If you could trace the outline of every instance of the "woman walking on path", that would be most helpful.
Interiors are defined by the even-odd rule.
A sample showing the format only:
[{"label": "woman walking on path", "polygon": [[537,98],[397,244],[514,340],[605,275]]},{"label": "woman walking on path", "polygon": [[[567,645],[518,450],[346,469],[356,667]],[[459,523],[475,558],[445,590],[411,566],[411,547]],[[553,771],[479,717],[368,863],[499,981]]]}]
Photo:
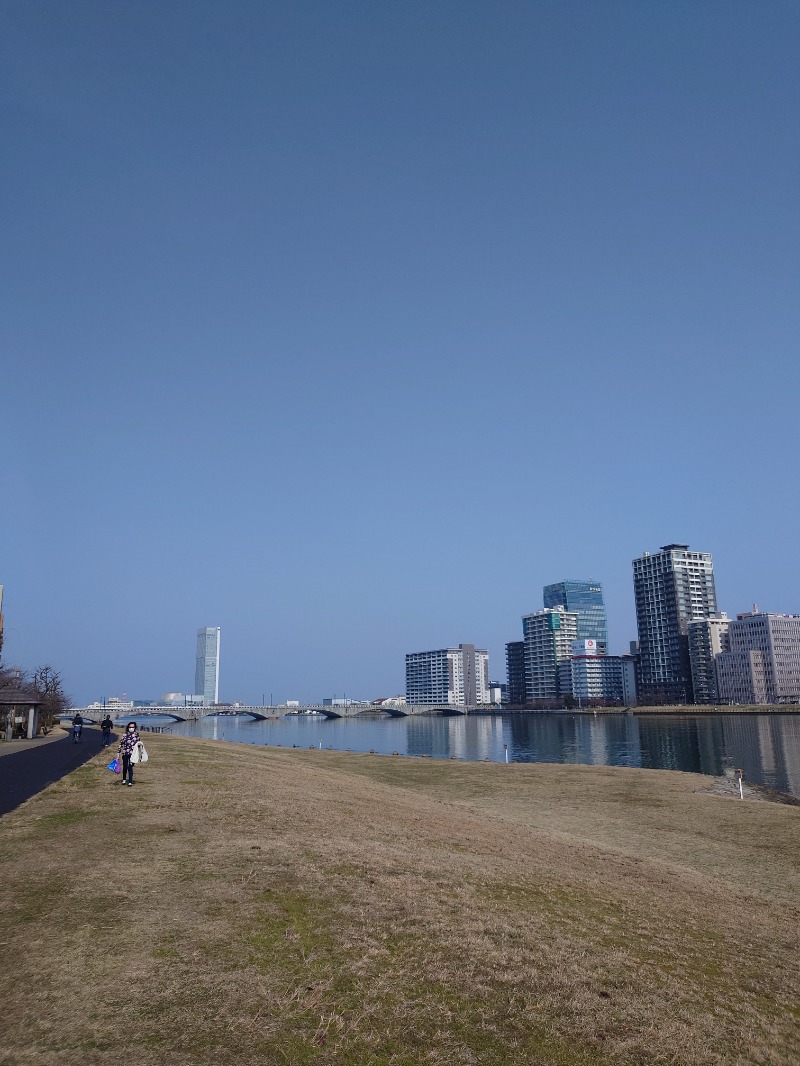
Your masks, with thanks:
[{"label": "woman walking on path", "polygon": [[119,744],[117,755],[122,757],[122,785],[133,786],[133,764],[131,761],[131,756],[136,745],[139,743],[140,739],[135,722],[129,722]]}]

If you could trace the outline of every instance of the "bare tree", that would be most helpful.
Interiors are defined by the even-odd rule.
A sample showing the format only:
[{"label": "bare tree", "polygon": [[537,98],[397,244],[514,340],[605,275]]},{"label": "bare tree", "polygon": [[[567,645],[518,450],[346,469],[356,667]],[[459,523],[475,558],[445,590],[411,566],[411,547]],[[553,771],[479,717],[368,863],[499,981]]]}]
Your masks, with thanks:
[{"label": "bare tree", "polygon": [[41,727],[45,733],[52,729],[56,718],[71,708],[71,701],[64,691],[60,673],[48,665],[44,665],[35,670],[31,678],[31,686],[41,701],[40,717]]},{"label": "bare tree", "polygon": [[16,667],[12,667],[0,664],[0,688],[8,687],[19,688],[24,686],[25,677],[23,671]]}]

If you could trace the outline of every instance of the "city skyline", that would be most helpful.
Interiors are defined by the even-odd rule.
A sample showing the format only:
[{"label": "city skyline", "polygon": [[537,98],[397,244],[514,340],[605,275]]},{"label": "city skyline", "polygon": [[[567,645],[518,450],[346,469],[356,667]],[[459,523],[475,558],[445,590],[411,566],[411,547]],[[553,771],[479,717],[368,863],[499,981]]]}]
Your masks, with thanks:
[{"label": "city skyline", "polygon": [[[269,690],[270,701],[276,704],[295,699],[301,694],[300,703],[317,704],[325,697],[318,694],[310,695],[301,683],[289,684],[286,692],[276,698],[273,688],[262,688],[260,700],[255,690],[244,699],[235,679],[231,681],[231,691],[220,694],[219,671],[220,627],[202,627],[196,631],[196,646],[194,684],[186,685],[187,698],[191,690],[195,696],[203,696],[206,703],[228,703],[233,701],[256,705],[264,704]],[[572,602],[584,605],[567,614],[573,621],[563,637],[559,637],[565,650],[580,634],[607,632],[602,582],[598,579],[585,580],[570,578],[542,585],[541,601],[553,604],[559,599],[573,597]],[[642,556],[631,560],[634,570],[631,592],[631,601],[635,608],[637,596],[637,567],[663,556],[676,553],[704,559],[701,569],[707,564],[711,575],[711,595],[693,614],[689,624],[701,619],[718,623],[724,619],[726,627],[729,621],[726,612],[718,614],[714,581],[715,575],[711,561],[713,553],[688,551],[690,545],[671,543],[654,552],[645,551]],[[347,680],[339,687],[339,691],[360,692],[354,699],[388,698],[406,689],[408,682],[408,655],[434,653],[401,653],[398,648],[393,657],[405,654],[406,664],[405,678],[400,680],[393,691],[391,685],[378,685],[373,691],[365,692],[368,683],[361,684],[358,677]],[[123,696],[157,703],[159,697],[139,691],[134,692],[130,686],[112,685],[110,689],[100,694],[94,689],[75,702],[86,705],[99,699]],[[508,649],[516,641],[506,641],[493,653],[481,651],[492,664],[489,671],[490,679],[506,681]],[[609,641],[608,653],[613,656],[628,654],[630,642],[640,640],[641,632],[636,622],[633,630],[624,641],[624,647],[612,648]],[[556,607],[535,608],[535,611],[520,616],[525,633],[528,620],[551,613]],[[685,649],[687,676],[680,682],[684,692],[688,691],[686,677],[692,677],[689,665],[689,644]],[[739,611],[733,611],[731,618],[750,614],[750,606],[759,613],[759,605],[755,603]],[[769,611],[765,609],[760,613],[792,616],[800,612],[790,611]],[[530,699],[553,697],[556,693],[548,688]],[[150,687],[173,696],[176,692],[163,684]],[[323,680],[320,691],[331,692],[333,687]],[[180,673],[179,669],[172,669],[167,673],[170,680]],[[559,596],[554,590],[572,590],[566,596]],[[11,662],[6,655],[6,665],[26,665]],[[677,702],[681,702],[676,689],[674,694]],[[524,641],[516,640],[520,647],[524,647]],[[598,649],[602,654],[602,639]],[[213,688],[213,699],[209,696]],[[446,641],[442,647],[448,648]],[[475,646],[462,645],[467,648]]]},{"label": "city skyline", "polygon": [[542,586],[566,575],[597,576],[604,588],[610,653],[623,652],[636,631],[629,562],[655,545],[681,541],[713,551],[721,610],[791,613],[800,609],[793,534],[800,507],[785,478],[796,450],[794,400],[799,390],[800,289],[796,54],[800,9],[787,5],[632,5],[626,0],[519,6],[448,0],[436,5],[229,3],[103,5],[77,0],[54,22],[52,4],[33,0],[0,10],[0,55],[6,79],[0,105],[8,150],[3,170],[5,313],[0,318],[4,446],[0,555],[6,660],[24,666],[52,663],[77,702],[124,690],[146,696],[194,687],[185,636],[207,619],[226,632],[221,698],[314,698],[337,691],[389,696],[403,690],[403,653],[469,639],[487,649],[495,676],[524,615],[539,609]]}]

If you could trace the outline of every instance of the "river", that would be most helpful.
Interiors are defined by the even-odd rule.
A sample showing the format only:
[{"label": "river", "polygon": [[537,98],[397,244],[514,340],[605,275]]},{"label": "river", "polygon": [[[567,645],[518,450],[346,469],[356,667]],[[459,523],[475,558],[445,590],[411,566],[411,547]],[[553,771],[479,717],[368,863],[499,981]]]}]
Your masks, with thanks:
[{"label": "river", "polygon": [[330,720],[320,716],[286,716],[263,721],[227,716],[208,716],[197,722],[170,724],[170,732],[227,741],[289,747],[333,749],[449,759],[504,761],[507,752],[512,761],[574,763],[666,769],[720,775],[728,768],[742,767],[745,780],[800,797],[800,714],[645,715],[599,714],[595,716],[563,713],[388,718],[373,716]]}]

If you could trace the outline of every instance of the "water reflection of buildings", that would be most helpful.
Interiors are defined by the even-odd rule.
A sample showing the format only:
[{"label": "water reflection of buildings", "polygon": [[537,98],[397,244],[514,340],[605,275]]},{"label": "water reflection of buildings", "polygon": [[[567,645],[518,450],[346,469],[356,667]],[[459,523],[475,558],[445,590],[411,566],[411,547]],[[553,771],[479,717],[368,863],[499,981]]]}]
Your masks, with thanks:
[{"label": "water reflection of buildings", "polygon": [[665,716],[536,714],[510,716],[506,719],[513,758],[527,761],[572,762],[599,765],[614,765],[676,770],[719,776],[727,767],[742,767],[746,780],[800,796],[800,715],[758,715],[740,714],[697,716]]},{"label": "water reflection of buildings", "polygon": [[800,796],[800,715],[748,715],[732,714],[721,716],[721,726],[727,764],[743,768],[747,780]]},{"label": "water reflection of buildings", "polygon": [[670,716],[668,721],[662,716],[642,716],[638,718],[641,755],[641,766],[649,768],[657,768],[700,773],[719,773],[719,770],[704,768],[701,759],[701,748],[696,719]]},{"label": "water reflection of buildings", "polygon": [[453,757],[470,761],[477,761],[487,758],[497,760],[503,757],[504,731],[504,718],[492,715],[480,716],[410,716],[405,720],[407,729],[407,755],[429,755],[435,758],[446,758]]},{"label": "water reflection of buildings", "polygon": [[451,732],[451,753],[462,759],[469,760],[479,760],[487,758],[497,760],[503,758],[504,730],[502,717],[493,716],[470,716],[463,722],[463,728],[459,728],[459,724],[450,718]]},{"label": "water reflection of buildings", "polygon": [[579,762],[588,761],[578,756],[582,746],[577,733],[579,720],[584,716],[554,714],[535,714],[531,715],[511,715],[509,718],[513,757],[525,761],[560,762]]},{"label": "water reflection of buildings", "polygon": [[407,755],[430,756],[437,758],[448,758],[450,754],[450,742],[449,721],[448,717],[414,715],[405,718],[406,734],[406,751]]}]

